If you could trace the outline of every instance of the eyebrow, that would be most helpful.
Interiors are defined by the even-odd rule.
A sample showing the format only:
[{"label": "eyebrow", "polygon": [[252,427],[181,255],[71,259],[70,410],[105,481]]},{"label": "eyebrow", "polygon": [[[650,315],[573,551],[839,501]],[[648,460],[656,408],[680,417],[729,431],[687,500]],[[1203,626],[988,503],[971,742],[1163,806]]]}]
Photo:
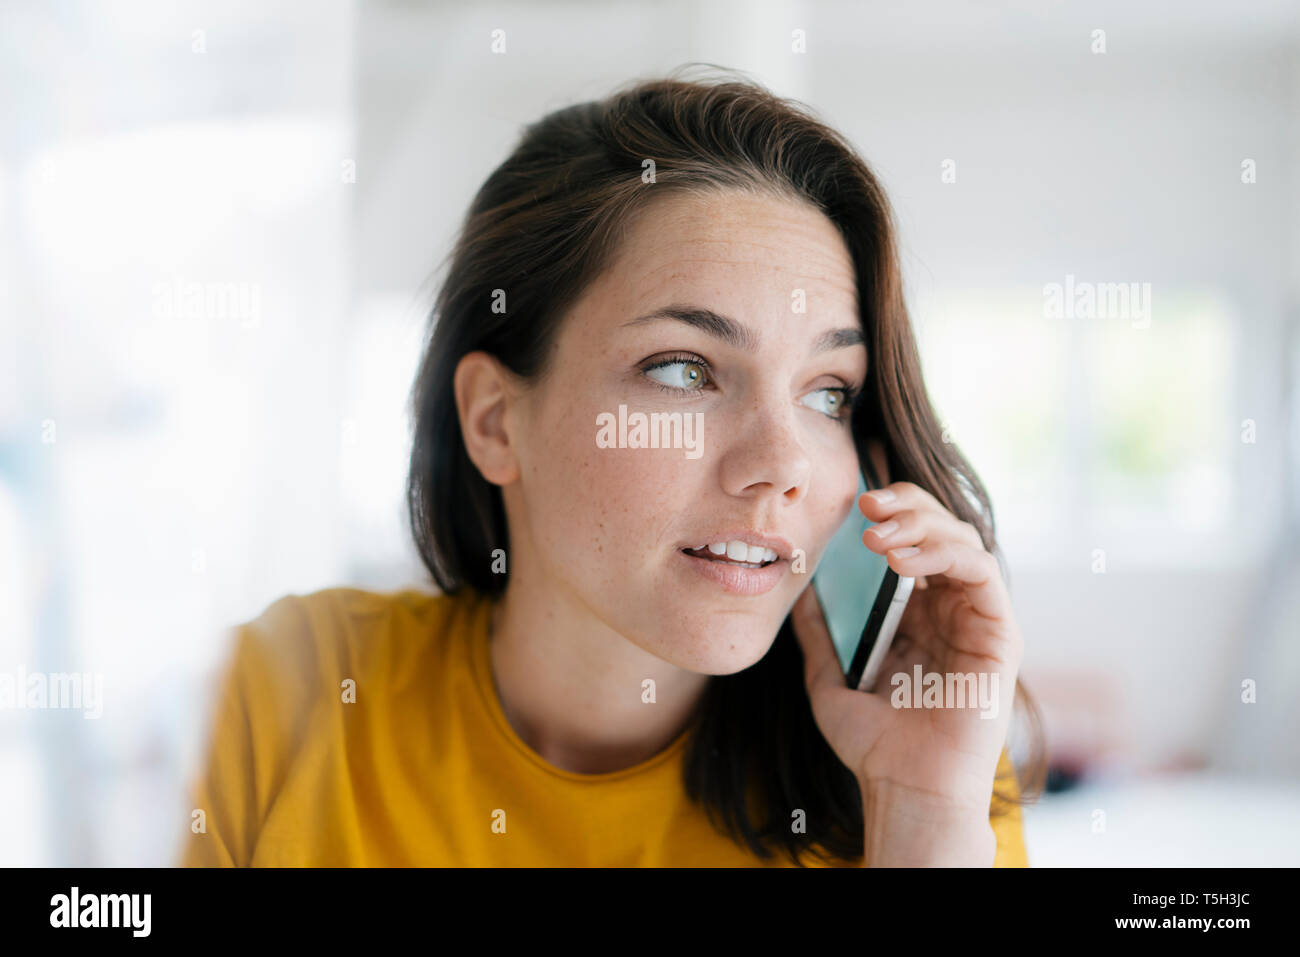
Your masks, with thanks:
[{"label": "eyebrow", "polygon": [[[731,318],[707,309],[688,306],[670,305],[622,324],[626,327],[667,319],[679,321],[727,344],[747,352],[757,352],[758,340],[749,327]],[[825,331],[814,341],[811,354],[817,355],[831,350],[865,344],[865,339],[861,329],[856,326]]]}]

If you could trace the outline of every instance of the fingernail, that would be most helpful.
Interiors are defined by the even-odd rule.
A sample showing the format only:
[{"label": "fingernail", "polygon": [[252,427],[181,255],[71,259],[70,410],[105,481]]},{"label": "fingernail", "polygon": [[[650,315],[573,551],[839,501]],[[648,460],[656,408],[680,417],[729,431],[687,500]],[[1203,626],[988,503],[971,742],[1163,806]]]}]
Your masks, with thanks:
[{"label": "fingernail", "polygon": [[891,553],[900,558],[906,558],[916,554],[921,550],[917,547],[908,547],[904,548],[891,550]]},{"label": "fingernail", "polygon": [[876,536],[882,540],[897,531],[899,527],[899,523],[895,520],[891,520],[882,524],[874,525],[870,529]]},{"label": "fingernail", "polygon": [[895,493],[887,489],[872,490],[866,494],[870,496],[879,504],[886,504],[894,500],[896,497]]}]

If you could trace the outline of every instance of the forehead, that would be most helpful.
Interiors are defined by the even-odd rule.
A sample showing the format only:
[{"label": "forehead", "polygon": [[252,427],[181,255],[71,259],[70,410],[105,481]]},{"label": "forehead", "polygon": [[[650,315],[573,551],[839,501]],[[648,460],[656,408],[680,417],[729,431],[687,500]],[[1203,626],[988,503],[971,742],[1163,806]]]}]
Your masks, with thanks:
[{"label": "forehead", "polygon": [[813,321],[811,327],[857,320],[856,278],[848,248],[832,221],[812,205],[795,200],[737,193],[704,196],[676,193],[654,201],[632,220],[618,254],[592,291],[616,311],[642,311],[693,295],[705,304],[734,310],[760,322],[763,316],[788,315],[795,290],[804,290],[809,317],[824,316],[825,323]]}]

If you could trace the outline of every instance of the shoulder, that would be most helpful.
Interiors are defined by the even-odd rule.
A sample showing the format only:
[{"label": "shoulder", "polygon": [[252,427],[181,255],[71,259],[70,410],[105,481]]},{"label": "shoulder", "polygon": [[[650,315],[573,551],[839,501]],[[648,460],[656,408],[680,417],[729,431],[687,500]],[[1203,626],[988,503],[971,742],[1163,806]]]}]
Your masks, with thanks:
[{"label": "shoulder", "polygon": [[255,616],[230,629],[210,719],[206,761],[195,782],[191,807],[205,810],[208,830],[188,837],[183,859],[190,864],[247,864],[252,860],[262,826],[301,756],[325,753],[348,728],[339,720],[341,696],[356,692],[352,700],[383,708],[397,707],[405,688],[411,700],[428,699],[428,678],[439,673],[450,648],[465,646],[450,639],[482,619],[476,616],[487,608],[472,591],[450,596],[411,588],[385,592],[339,587],[279,597]]},{"label": "shoulder", "polygon": [[231,763],[265,769],[269,778],[316,738],[338,734],[337,715],[340,701],[390,709],[400,706],[403,690],[428,691],[430,682],[450,678],[451,651],[464,646],[452,640],[476,620],[477,594],[465,592],[452,596],[410,588],[391,591],[378,591],[347,587],[334,587],[301,594],[287,594],[270,603],[256,616],[232,628],[217,689],[220,708],[214,731],[219,749],[241,753]]},{"label": "shoulder", "polygon": [[414,588],[380,591],[348,587],[333,587],[302,594],[287,594],[270,603],[261,613],[234,628],[233,649],[239,663],[275,675],[278,680],[329,675],[352,668],[366,668],[400,651],[412,651],[446,636],[472,611],[475,596],[471,594],[446,595]]}]

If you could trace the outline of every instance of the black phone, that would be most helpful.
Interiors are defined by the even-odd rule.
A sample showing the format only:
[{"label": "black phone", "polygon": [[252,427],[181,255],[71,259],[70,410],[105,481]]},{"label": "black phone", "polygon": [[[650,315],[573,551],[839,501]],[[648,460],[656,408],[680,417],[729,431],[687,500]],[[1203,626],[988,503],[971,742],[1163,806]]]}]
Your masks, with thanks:
[{"label": "black phone", "polygon": [[[885,557],[870,550],[863,542],[863,533],[875,523],[864,516],[855,499],[851,512],[826,548],[813,575],[812,582],[849,687],[869,692],[873,689],[914,585],[914,578],[900,575],[890,568]],[[860,475],[858,496],[869,490],[868,482]]]}]

